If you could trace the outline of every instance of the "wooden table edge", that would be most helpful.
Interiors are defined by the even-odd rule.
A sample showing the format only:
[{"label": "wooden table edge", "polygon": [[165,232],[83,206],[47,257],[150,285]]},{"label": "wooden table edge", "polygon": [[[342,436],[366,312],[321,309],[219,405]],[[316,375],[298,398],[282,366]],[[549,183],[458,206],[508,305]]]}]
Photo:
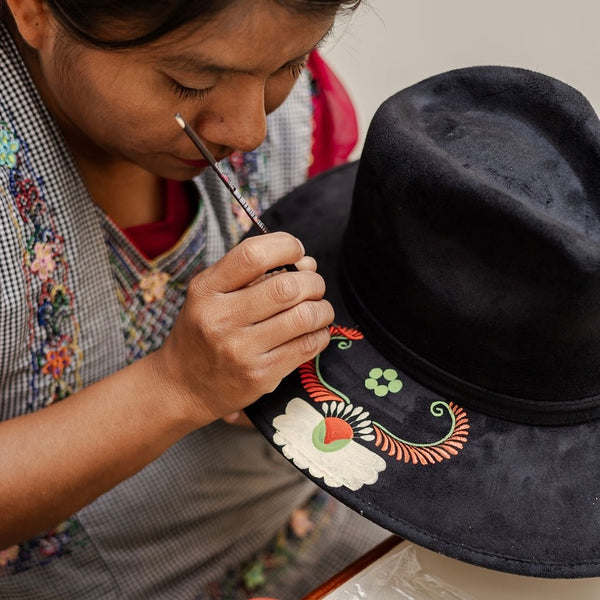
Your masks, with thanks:
[{"label": "wooden table edge", "polygon": [[388,552],[403,541],[399,536],[392,535],[352,563],[342,571],[332,577],[323,584],[317,589],[302,598],[302,600],[321,600],[325,595],[338,588],[344,583]]}]

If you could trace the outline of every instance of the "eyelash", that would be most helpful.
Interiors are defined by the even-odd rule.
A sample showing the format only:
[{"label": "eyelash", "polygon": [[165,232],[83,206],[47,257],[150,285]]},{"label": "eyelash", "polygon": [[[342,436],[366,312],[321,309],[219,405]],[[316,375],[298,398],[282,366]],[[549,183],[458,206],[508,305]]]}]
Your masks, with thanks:
[{"label": "eyelash", "polygon": [[[183,100],[204,98],[208,95],[212,88],[197,89],[184,86],[175,80],[170,78],[170,88],[176,96]],[[306,66],[306,60],[301,63],[287,66],[289,72],[295,80],[299,77]]]},{"label": "eyelash", "polygon": [[183,100],[203,98],[209,93],[212,88],[199,89],[191,88],[184,86],[172,78],[170,81],[170,88],[179,98]]},{"label": "eyelash", "polygon": [[291,65],[288,66],[289,71],[294,79],[297,79],[305,68],[307,64],[307,59],[302,62],[297,64]]}]

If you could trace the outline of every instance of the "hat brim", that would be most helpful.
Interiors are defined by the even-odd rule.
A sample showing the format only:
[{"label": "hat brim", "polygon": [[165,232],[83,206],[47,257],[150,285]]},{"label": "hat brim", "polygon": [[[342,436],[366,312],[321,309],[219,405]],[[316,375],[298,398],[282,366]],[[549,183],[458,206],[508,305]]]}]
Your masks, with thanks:
[{"label": "hat brim", "polygon": [[314,256],[327,283],[327,296],[336,310],[336,327],[332,329],[332,343],[319,357],[289,375],[276,390],[246,409],[249,418],[273,446],[314,482],[342,502],[384,528],[419,545],[469,563],[517,574],[554,578],[592,577],[600,575],[600,482],[599,421],[567,426],[525,425],[489,416],[452,403],[419,384],[390,362],[360,333],[361,326],[349,313],[339,287],[338,257],[349,214],[356,171],[356,162],[322,174],[293,191],[262,216],[266,225],[274,230],[285,230],[301,239],[309,255]]}]

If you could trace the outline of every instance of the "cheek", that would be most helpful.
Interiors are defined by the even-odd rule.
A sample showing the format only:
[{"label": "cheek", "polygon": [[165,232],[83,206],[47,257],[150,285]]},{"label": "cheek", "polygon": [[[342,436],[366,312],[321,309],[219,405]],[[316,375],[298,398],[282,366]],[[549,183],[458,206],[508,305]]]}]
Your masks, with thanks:
[{"label": "cheek", "polygon": [[102,61],[95,61],[85,54],[77,60],[68,52],[64,52],[59,48],[52,62],[45,65],[45,77],[53,100],[60,114],[70,121],[88,137],[104,146],[112,140],[131,145],[160,137],[160,123],[166,115],[165,107],[140,74],[140,70],[123,68],[110,57]]},{"label": "cheek", "polygon": [[136,93],[136,87],[127,85],[103,85],[101,81],[87,81],[87,85],[76,84],[69,90],[65,91],[63,107],[68,110],[77,128],[96,145],[117,154],[133,152],[144,153],[155,150],[163,145],[168,133],[172,130],[174,137],[178,132],[174,119],[172,129],[167,128],[167,115],[164,109],[151,95]]}]

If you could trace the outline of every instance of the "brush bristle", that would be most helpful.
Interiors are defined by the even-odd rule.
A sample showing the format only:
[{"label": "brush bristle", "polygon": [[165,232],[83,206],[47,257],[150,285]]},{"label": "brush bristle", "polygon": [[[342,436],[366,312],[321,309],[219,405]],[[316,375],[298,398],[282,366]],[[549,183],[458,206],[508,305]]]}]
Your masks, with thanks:
[{"label": "brush bristle", "polygon": [[185,129],[186,124],[182,116],[178,113],[175,114],[175,119],[182,129]]}]

